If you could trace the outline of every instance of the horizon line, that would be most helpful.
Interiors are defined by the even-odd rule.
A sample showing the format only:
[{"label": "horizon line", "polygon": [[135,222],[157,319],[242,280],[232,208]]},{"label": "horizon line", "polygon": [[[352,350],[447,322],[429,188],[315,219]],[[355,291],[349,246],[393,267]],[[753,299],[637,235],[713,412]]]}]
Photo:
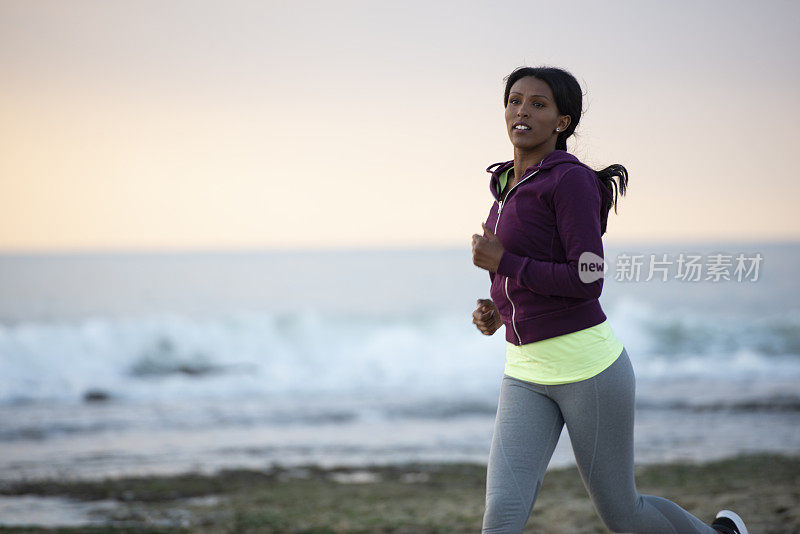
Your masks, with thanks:
[{"label": "horizon line", "polygon": [[[168,247],[88,247],[60,248],[0,249],[0,257],[45,256],[135,255],[216,254],[290,253],[380,252],[443,251],[470,250],[469,244],[462,245],[446,244],[398,244],[394,245],[294,246],[248,246]],[[738,240],[705,238],[684,240],[675,238],[646,240],[634,239],[611,243],[604,243],[605,248],[614,249],[623,247],[686,246],[706,247],[726,245],[748,246],[800,245],[800,237],[772,237],[760,239],[747,238]]]}]

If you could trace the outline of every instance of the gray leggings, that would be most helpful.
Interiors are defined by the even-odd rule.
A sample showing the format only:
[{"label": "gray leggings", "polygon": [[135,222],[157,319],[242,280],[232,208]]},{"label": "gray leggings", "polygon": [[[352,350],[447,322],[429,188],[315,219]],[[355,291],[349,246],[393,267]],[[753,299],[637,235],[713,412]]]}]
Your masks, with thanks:
[{"label": "gray leggings", "polygon": [[565,422],[567,427],[579,471],[593,503],[602,520],[611,531],[641,534],[719,534],[715,530],[671,501],[658,497],[639,494],[635,488],[633,462],[633,433],[635,377],[627,352],[624,348],[617,360],[604,371],[590,379],[563,385],[541,385],[504,376],[502,383],[487,473],[486,506],[482,533],[521,533],[531,513],[547,467]]}]

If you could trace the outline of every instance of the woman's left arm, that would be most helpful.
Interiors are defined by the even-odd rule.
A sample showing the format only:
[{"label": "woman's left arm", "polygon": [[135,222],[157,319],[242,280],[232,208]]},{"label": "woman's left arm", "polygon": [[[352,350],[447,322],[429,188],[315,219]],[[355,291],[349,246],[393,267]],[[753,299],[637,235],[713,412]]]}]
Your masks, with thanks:
[{"label": "woman's left arm", "polygon": [[[557,229],[566,253],[567,263],[559,263],[538,260],[503,251],[497,269],[497,273],[514,279],[532,291],[545,295],[560,296],[589,299],[600,297],[603,281],[602,276],[592,281],[591,271],[584,271],[587,282],[581,280],[579,269],[587,266],[586,261],[602,262],[603,252],[600,223],[601,198],[598,179],[592,171],[584,167],[575,167],[564,174],[554,190],[553,200]],[[581,258],[587,252],[594,255]]]}]

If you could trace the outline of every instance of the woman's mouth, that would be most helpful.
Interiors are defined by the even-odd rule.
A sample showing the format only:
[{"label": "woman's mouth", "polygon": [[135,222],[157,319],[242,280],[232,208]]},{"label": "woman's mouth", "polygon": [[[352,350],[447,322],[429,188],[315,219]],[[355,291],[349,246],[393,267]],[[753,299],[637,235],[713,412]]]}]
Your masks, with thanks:
[{"label": "woman's mouth", "polygon": [[523,132],[530,131],[531,127],[530,126],[526,124],[521,122],[518,122],[513,125],[512,130],[515,131]]}]

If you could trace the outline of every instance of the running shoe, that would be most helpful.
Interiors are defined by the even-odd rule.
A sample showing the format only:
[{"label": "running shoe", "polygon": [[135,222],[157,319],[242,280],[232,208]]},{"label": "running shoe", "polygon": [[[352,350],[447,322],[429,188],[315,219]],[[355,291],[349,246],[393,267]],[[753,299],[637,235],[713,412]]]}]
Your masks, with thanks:
[{"label": "running shoe", "polygon": [[711,526],[719,532],[723,534],[748,534],[748,530],[745,526],[743,521],[740,516],[733,512],[728,510],[721,510],[716,516],[715,520]]}]

